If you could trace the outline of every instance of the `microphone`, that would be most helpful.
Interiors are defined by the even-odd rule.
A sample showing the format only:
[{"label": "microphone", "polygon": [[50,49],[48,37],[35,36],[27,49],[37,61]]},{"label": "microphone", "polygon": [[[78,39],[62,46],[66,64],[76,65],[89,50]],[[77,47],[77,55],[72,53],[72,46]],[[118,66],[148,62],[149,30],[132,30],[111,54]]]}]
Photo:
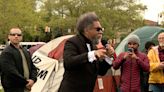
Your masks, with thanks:
[{"label": "microphone", "polygon": [[[102,39],[101,42],[103,46],[104,46],[107,51],[108,49],[108,47],[110,43],[109,42],[107,39]],[[112,58],[114,58],[114,55],[112,55]]]},{"label": "microphone", "polygon": [[101,41],[102,45],[106,48],[109,43],[108,42],[106,39],[102,39]]},{"label": "microphone", "polygon": [[[114,59],[114,55],[111,55],[110,57],[106,55],[105,57],[105,61],[110,65],[112,66],[112,62]],[[108,47],[110,43],[109,42],[107,39],[102,39],[101,42],[103,46],[104,46],[107,51],[108,51]]]}]

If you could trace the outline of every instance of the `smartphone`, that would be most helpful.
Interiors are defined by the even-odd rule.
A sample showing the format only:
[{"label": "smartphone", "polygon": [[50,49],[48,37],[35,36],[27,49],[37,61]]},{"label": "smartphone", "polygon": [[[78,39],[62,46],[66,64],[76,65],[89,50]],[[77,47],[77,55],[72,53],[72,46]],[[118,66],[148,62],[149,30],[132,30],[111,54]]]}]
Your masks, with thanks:
[{"label": "smartphone", "polygon": [[133,52],[133,48],[128,48],[128,52]]}]

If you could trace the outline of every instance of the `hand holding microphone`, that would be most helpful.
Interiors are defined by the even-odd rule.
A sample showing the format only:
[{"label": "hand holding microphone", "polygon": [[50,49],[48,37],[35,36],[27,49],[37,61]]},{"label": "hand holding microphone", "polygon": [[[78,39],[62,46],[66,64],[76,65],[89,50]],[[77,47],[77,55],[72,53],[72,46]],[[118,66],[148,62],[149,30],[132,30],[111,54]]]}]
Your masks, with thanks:
[{"label": "hand holding microphone", "polygon": [[100,58],[100,60],[105,58],[106,54],[106,50],[104,49],[97,49],[99,50],[95,50],[95,55],[99,60]]},{"label": "hand holding microphone", "polygon": [[113,47],[112,45],[111,47],[111,45],[108,41],[104,40],[101,41],[102,44],[105,48],[107,52],[106,53],[107,56],[112,57],[113,57],[113,55],[115,51]]},{"label": "hand holding microphone", "polygon": [[106,45],[107,54],[109,57],[113,57],[113,55],[115,51],[113,47],[109,44]]}]

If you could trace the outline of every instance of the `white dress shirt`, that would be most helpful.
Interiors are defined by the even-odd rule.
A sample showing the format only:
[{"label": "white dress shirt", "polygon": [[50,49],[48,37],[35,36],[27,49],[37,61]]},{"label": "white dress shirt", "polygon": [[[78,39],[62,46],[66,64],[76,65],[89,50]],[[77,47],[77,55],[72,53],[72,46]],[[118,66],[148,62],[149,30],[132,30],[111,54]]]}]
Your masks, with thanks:
[{"label": "white dress shirt", "polygon": [[[91,47],[90,44],[86,43],[88,44],[86,44],[89,52],[88,53],[88,61],[92,63],[94,60],[98,60],[97,59],[94,53],[95,53],[94,49],[93,51],[91,51]],[[110,66],[112,63],[113,58],[111,58],[107,56],[105,56],[105,60]]]}]

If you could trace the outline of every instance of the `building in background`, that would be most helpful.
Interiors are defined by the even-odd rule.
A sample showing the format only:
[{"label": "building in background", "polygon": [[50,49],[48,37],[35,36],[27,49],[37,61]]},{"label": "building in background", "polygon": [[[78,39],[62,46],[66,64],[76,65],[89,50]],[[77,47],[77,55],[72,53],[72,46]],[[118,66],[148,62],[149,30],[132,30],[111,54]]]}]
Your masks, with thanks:
[{"label": "building in background", "polygon": [[153,20],[144,19],[144,24],[148,26],[158,26],[158,22],[152,21]]},{"label": "building in background", "polygon": [[158,24],[161,25],[163,24],[164,26],[164,12],[162,12],[158,14]]}]

